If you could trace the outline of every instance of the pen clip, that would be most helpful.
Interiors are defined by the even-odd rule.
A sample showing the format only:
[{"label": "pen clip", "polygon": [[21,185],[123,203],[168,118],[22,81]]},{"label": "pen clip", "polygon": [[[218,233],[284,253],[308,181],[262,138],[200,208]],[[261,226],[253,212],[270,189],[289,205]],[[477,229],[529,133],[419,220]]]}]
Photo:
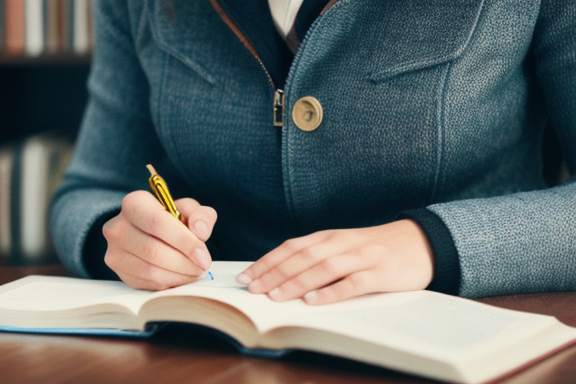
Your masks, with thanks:
[{"label": "pen clip", "polygon": [[163,178],[159,175],[151,164],[145,165],[149,171],[151,175],[149,179],[149,183],[152,190],[156,196],[158,200],[166,210],[183,223],[181,215],[176,206],[174,201],[171,196],[167,185]]}]

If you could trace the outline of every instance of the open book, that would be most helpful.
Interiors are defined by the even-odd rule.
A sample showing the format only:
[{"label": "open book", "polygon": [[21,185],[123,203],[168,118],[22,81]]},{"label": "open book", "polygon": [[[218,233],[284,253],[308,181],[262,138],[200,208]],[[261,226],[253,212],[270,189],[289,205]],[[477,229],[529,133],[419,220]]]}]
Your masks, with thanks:
[{"label": "open book", "polygon": [[133,290],[120,282],[86,280],[61,277],[31,276],[0,286],[0,331],[106,334],[129,332],[146,335],[152,324],[170,321],[191,323],[209,327],[234,340],[241,352],[272,355],[295,349],[307,350],[339,356],[406,372],[451,382],[468,383],[486,382],[511,373],[576,342],[576,329],[566,326],[553,317],[502,309],[465,299],[428,291],[368,295],[343,302],[324,306],[308,306],[300,300],[278,303],[271,301],[264,295],[253,295],[235,281],[235,276],[249,264],[241,262],[213,262],[210,274],[195,283],[159,292]]}]

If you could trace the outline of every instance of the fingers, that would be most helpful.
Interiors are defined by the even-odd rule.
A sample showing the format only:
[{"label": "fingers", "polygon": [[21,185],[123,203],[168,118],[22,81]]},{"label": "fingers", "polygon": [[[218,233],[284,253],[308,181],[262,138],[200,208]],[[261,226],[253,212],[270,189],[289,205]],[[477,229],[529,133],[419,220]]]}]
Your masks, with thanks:
[{"label": "fingers", "polygon": [[[288,241],[265,256],[237,277],[238,282],[247,285],[250,293],[267,293],[270,298],[276,301],[283,301],[301,297],[306,293],[331,283],[353,273],[368,267],[366,262],[371,258],[357,258],[347,254],[347,247],[342,247],[342,239],[333,239],[338,232],[330,231],[325,231],[298,239]],[[346,241],[354,241],[345,235]]]},{"label": "fingers", "polygon": [[129,253],[122,254],[122,260],[123,267],[119,269],[112,268],[115,263],[108,252],[104,260],[110,267],[115,270],[118,275],[126,284],[135,289],[154,290],[162,290],[190,283],[195,281],[202,275],[203,271],[198,269],[198,273],[191,275],[182,274],[177,272],[167,270],[147,262],[141,258]]},{"label": "fingers", "polygon": [[374,292],[374,287],[369,283],[373,280],[369,271],[361,271],[350,275],[328,286],[307,292],[303,297],[303,300],[310,305],[321,305],[333,303],[369,293]]},{"label": "fingers", "polygon": [[308,304],[326,304],[373,292],[387,292],[425,289],[433,278],[433,253],[425,234],[415,221],[401,220],[388,224],[367,228],[337,230],[320,232],[301,238],[288,241],[261,258],[237,277],[238,282],[247,286],[250,292],[266,294],[273,300],[282,301],[301,298]]},{"label": "fingers", "polygon": [[[343,255],[338,255],[325,258],[308,269],[303,271],[289,279],[286,280],[268,292],[268,296],[275,301],[284,301],[302,297],[309,293],[319,289],[324,289],[332,284],[339,284],[338,282],[353,276],[368,267],[358,259],[348,254]],[[363,290],[354,290],[347,293],[354,296],[365,293]]]},{"label": "fingers", "polygon": [[[342,265],[337,265],[342,258],[332,252],[321,244],[297,250],[294,253],[286,252],[282,261],[265,271],[260,276],[256,275],[254,279],[248,286],[251,293],[270,293],[270,297],[280,300],[289,298],[286,296],[293,296],[302,290],[308,288],[315,284],[318,285],[326,284],[338,278],[342,277],[343,270]],[[284,253],[284,249],[279,249],[278,252]]]},{"label": "fingers", "polygon": [[[282,245],[271,251],[253,264],[237,277],[238,282],[247,286],[251,286],[254,293],[261,293],[271,286],[269,283],[262,286],[258,280],[269,272],[273,273],[265,279],[269,281],[275,280],[280,283],[290,276],[294,275],[298,271],[304,270],[313,264],[313,260],[319,260],[321,255],[327,252],[317,252],[317,250],[312,250],[312,246],[320,242],[320,233],[286,241]],[[294,257],[297,257],[299,261],[289,260]],[[289,262],[286,264],[282,264],[285,260]],[[283,268],[277,269],[281,264]],[[274,279],[281,279],[281,281]]]},{"label": "fingers", "polygon": [[109,245],[105,257],[105,262],[125,282],[134,288],[159,290],[196,281],[210,266],[211,257],[204,241],[209,238],[217,216],[212,208],[202,206],[192,199],[181,199],[176,202],[181,213],[191,227],[184,225],[165,210],[151,193],[144,191],[137,191],[127,195],[123,201],[120,213],[103,225],[103,233]]},{"label": "fingers", "polygon": [[[179,251],[187,257],[199,267],[206,271],[210,266],[211,258],[205,244],[185,226],[178,221],[160,205],[153,195],[145,191],[136,191],[126,196],[123,201],[121,215],[125,215],[126,219],[141,231],[162,241]],[[188,205],[184,204],[184,209],[188,209]]]},{"label": "fingers", "polygon": [[196,200],[189,198],[184,198],[178,200],[175,202],[180,212],[186,219],[189,228],[201,241],[207,241],[211,234],[217,219],[217,212],[211,207],[200,205]]},{"label": "fingers", "polygon": [[[149,264],[158,266],[166,270],[186,275],[195,276],[201,273],[203,269],[198,266],[191,260],[183,254],[159,239],[151,237],[131,224],[116,217],[110,220],[104,225],[103,232],[109,243],[109,251],[115,250],[132,255],[136,255]],[[114,258],[110,260],[110,267],[120,267]]]},{"label": "fingers", "polygon": [[160,290],[192,282],[198,279],[204,271],[182,253],[158,239],[143,232],[122,217],[118,216],[108,221],[104,226],[103,232],[108,242],[108,248],[105,255],[104,261],[126,284],[137,289]]}]

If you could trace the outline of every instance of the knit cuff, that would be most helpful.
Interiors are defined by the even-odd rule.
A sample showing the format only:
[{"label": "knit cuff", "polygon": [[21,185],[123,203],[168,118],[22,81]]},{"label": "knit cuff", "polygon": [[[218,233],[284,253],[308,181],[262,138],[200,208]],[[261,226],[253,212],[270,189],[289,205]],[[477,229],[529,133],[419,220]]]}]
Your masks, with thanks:
[{"label": "knit cuff", "polygon": [[397,219],[412,219],[418,223],[425,233],[431,245],[434,255],[435,260],[434,267],[434,277],[427,289],[430,290],[453,295],[457,295],[459,290],[460,276],[460,267],[458,254],[451,234],[444,222],[435,213],[425,208],[401,212]]},{"label": "knit cuff", "polygon": [[102,233],[102,227],[106,221],[107,221],[117,214],[118,212],[114,211],[104,215],[97,220],[89,231],[85,241],[83,256],[85,266],[91,278],[105,280],[119,280],[119,277],[104,263],[104,258],[107,248],[107,243]]}]

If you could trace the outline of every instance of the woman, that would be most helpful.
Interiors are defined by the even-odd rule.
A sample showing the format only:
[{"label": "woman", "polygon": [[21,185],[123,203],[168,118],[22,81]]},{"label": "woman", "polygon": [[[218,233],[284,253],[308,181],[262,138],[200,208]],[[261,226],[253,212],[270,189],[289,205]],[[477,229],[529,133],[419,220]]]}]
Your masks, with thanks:
[{"label": "woman", "polygon": [[[73,160],[54,202],[51,218],[55,242],[64,263],[77,275],[96,278],[119,277],[134,288],[161,289],[194,281],[216,259],[259,260],[237,278],[254,293],[266,293],[277,302],[302,297],[308,304],[323,304],[371,292],[428,289],[469,297],[576,289],[576,187],[572,180],[550,188],[543,179],[542,136],[547,123],[555,130],[568,169],[576,168],[576,3],[549,0],[511,1],[306,1],[297,16],[296,31],[283,40],[276,30],[266,1],[243,2],[215,0],[210,1],[95,1],[96,47],[89,84],[90,98]],[[169,215],[147,190],[147,163],[153,164],[169,183],[187,227]]]}]

